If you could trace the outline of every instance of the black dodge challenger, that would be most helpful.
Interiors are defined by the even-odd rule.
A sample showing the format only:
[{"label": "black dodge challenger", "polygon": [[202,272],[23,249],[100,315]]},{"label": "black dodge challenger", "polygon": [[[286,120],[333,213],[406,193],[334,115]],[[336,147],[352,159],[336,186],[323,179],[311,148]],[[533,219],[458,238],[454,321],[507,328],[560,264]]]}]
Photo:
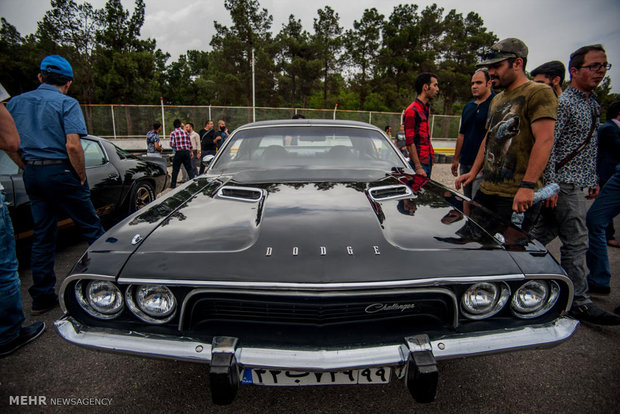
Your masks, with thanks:
[{"label": "black dodge challenger", "polygon": [[236,129],[204,173],[125,219],[90,246],[66,278],[61,289],[64,316],[55,323],[61,336],[70,342],[102,350],[192,361],[210,365],[210,388],[214,403],[232,403],[240,384],[276,386],[352,384],[380,384],[402,379],[418,402],[434,400],[438,381],[437,361],[503,351],[552,346],[570,337],[579,323],[567,316],[574,290],[564,271],[542,245],[510,224],[499,221],[488,210],[444,186],[414,174],[403,157],[381,130],[366,123],[322,120],[284,120],[253,123]]}]

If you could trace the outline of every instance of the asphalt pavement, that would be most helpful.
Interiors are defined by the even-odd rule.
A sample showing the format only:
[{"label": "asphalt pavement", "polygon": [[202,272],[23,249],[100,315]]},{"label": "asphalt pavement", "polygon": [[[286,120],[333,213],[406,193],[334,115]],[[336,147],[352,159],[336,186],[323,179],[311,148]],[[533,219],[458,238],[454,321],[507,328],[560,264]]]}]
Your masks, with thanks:
[{"label": "asphalt pavement", "polygon": [[[58,308],[42,316],[32,318],[29,311],[31,303],[27,290],[31,283],[31,272],[26,262],[20,270],[23,300],[27,323],[44,320],[48,329],[39,339],[0,361],[0,413],[45,412],[141,412],[292,413],[381,413],[413,412],[436,413],[531,413],[620,413],[620,327],[608,327],[580,325],[572,338],[556,347],[439,362],[439,388],[436,402],[420,405],[413,401],[403,382],[395,379],[388,385],[313,387],[272,387],[242,386],[235,402],[227,407],[214,406],[211,401],[207,365],[167,360],[157,360],[88,350],[65,342],[56,332],[52,323],[62,315]],[[76,237],[76,233],[70,230],[60,238],[56,261],[58,286],[87,246]],[[620,249],[609,248],[612,270],[612,293],[608,296],[592,296],[596,304],[609,311],[620,305]],[[450,184],[449,165],[438,166],[432,174]],[[559,245],[556,241],[550,248],[554,255],[559,255]],[[616,217],[616,228],[620,230],[620,218]]]}]

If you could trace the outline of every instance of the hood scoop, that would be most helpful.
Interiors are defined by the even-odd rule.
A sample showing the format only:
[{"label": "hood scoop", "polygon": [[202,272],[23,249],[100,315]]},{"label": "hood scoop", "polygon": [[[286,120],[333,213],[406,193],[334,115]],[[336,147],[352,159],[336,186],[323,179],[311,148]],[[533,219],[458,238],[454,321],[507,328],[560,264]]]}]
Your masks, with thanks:
[{"label": "hood scoop", "polygon": [[411,189],[408,186],[400,184],[402,185],[395,185],[376,187],[372,188],[368,190],[370,197],[375,201],[381,201],[394,199],[409,198],[416,198]]},{"label": "hood scoop", "polygon": [[256,188],[251,187],[229,186],[222,186],[218,191],[216,195],[217,198],[228,199],[249,202],[257,202],[261,200],[264,195],[263,190]]}]

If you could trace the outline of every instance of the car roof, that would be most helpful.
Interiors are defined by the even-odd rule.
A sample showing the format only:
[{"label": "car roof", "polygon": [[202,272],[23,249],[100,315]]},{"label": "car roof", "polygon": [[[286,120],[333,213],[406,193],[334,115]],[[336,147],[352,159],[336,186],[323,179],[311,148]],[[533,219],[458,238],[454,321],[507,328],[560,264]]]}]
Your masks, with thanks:
[{"label": "car roof", "polygon": [[107,139],[97,136],[88,134],[89,135],[84,136],[81,136],[81,138],[84,138],[97,141],[108,141]]},{"label": "car roof", "polygon": [[354,127],[372,129],[383,132],[381,129],[371,124],[364,122],[345,120],[315,119],[281,119],[279,120],[275,120],[261,121],[250,123],[241,126],[236,130],[245,129],[287,126],[307,126]]}]

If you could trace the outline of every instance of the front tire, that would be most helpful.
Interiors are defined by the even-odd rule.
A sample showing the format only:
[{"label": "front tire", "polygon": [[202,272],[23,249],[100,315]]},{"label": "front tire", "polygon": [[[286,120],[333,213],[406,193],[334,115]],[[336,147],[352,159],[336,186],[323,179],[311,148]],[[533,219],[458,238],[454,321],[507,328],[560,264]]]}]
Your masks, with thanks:
[{"label": "front tire", "polygon": [[144,207],[155,199],[155,192],[152,185],[148,182],[144,181],[140,181],[132,188],[129,203],[128,213],[131,214],[139,210]]}]

